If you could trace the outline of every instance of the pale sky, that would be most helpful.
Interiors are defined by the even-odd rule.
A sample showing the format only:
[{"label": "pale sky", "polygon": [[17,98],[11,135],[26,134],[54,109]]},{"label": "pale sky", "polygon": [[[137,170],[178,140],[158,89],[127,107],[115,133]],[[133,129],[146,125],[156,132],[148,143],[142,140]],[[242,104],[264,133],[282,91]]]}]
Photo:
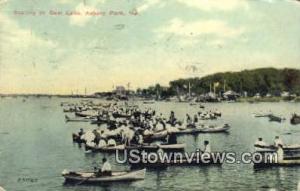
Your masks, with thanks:
[{"label": "pale sky", "polygon": [[[68,94],[77,90],[83,94],[86,87],[88,93],[111,90],[113,86],[124,85],[130,82],[132,88],[145,87],[157,83],[167,86],[169,81],[180,78],[200,76],[225,71],[236,71],[264,67],[271,67],[282,68],[287,67],[300,69],[300,2],[289,0],[172,0],[34,0],[0,0],[0,93],[51,93]],[[86,11],[99,11],[106,12],[106,16],[85,16]],[[82,16],[66,16],[64,11],[74,11],[81,12]],[[62,11],[63,15],[55,16],[49,14],[50,10]],[[124,12],[124,16],[107,14],[112,10]],[[45,15],[38,15],[34,16],[29,12],[45,11]],[[138,15],[129,15],[130,10],[137,10]],[[15,11],[25,11],[26,15],[17,15]]]}]

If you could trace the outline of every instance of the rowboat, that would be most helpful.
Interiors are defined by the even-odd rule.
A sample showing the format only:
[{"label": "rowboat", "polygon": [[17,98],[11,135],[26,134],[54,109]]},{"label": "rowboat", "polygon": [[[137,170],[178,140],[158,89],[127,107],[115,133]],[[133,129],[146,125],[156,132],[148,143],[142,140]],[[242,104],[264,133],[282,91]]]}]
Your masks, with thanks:
[{"label": "rowboat", "polygon": [[129,118],[132,116],[130,115],[124,114],[114,113],[112,114],[114,118]]},{"label": "rowboat", "polygon": [[291,120],[290,118],[290,123],[294,125],[300,124],[300,116],[296,114],[293,114]]},{"label": "rowboat", "polygon": [[231,127],[227,124],[223,125],[225,126],[213,127],[206,127],[199,129],[200,131],[200,133],[218,133],[227,132],[230,128]]},{"label": "rowboat", "polygon": [[200,133],[200,129],[196,128],[189,128],[189,127],[185,129],[180,129],[177,131],[173,131],[172,133],[180,135],[181,134],[196,134]]},{"label": "rowboat", "polygon": [[186,144],[144,144],[142,145],[134,145],[126,146],[125,149],[130,150],[136,149],[139,150],[151,151],[155,151],[159,149],[161,149],[165,151],[177,151],[184,150]]},{"label": "rowboat", "polygon": [[70,118],[69,116],[65,115],[65,121],[68,122],[89,122],[93,119],[89,117],[81,118]]},{"label": "rowboat", "polygon": [[[300,157],[299,155],[293,156],[294,155],[288,156],[284,156],[283,159],[279,160],[277,159],[276,161],[275,158],[276,158],[274,154],[274,157],[267,156],[269,157],[267,158],[262,158],[261,162],[255,163],[254,164],[254,168],[268,167],[277,166],[300,166]],[[262,156],[264,156],[263,154]]]},{"label": "rowboat", "polygon": [[87,184],[91,184],[115,182],[132,181],[141,180],[145,179],[146,169],[141,169],[143,170],[129,171],[113,171],[111,176],[96,176],[95,172],[84,172],[76,171],[78,172],[64,170],[61,175],[65,178],[65,182],[68,183]]},{"label": "rowboat", "polygon": [[125,145],[123,144],[114,146],[110,146],[102,147],[94,146],[86,144],[85,145],[85,150],[87,151],[91,150],[93,152],[114,152],[118,150],[120,151],[125,149]]},{"label": "rowboat", "polygon": [[[265,146],[255,145],[253,146],[259,150],[259,152],[276,152],[277,148],[277,147],[273,145]],[[283,145],[283,148],[284,152],[299,152],[300,154],[300,144],[294,144],[292,145]]]},{"label": "rowboat", "polygon": [[156,140],[165,140],[168,134],[168,131],[166,130],[161,130],[163,131],[156,132],[152,134],[148,135],[144,135],[144,142],[148,143],[151,142],[155,141]]},{"label": "rowboat", "polygon": [[207,133],[218,133],[227,132],[230,128],[231,127],[227,124],[222,125],[224,126],[211,126],[203,127],[202,123],[201,126],[202,127],[197,127],[197,125],[195,125],[192,127],[190,126],[184,129],[178,129],[175,131],[170,132],[178,135],[185,134],[190,134]]},{"label": "rowboat", "polygon": [[75,112],[75,115],[79,117],[88,117],[97,116],[98,113],[94,111],[90,112],[92,111],[87,111],[83,112]]},{"label": "rowboat", "polygon": [[256,113],[255,112],[254,117],[268,117],[273,114],[271,113]]},{"label": "rowboat", "polygon": [[109,119],[103,118],[99,118],[91,120],[91,124],[100,124],[109,123]]},{"label": "rowboat", "polygon": [[276,116],[272,114],[267,117],[269,117],[269,121],[281,122],[285,120],[285,118],[278,116]]}]

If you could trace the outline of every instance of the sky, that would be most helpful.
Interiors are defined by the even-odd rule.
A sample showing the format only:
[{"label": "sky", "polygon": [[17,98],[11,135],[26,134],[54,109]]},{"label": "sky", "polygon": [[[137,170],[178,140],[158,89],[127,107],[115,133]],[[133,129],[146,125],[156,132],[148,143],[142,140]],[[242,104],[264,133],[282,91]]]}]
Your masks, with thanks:
[{"label": "sky", "polygon": [[157,83],[168,85],[169,81],[180,78],[199,77],[218,72],[268,67],[282,68],[287,67],[300,69],[300,2],[289,0],[142,0],[51,0],[47,1],[35,0],[0,0],[0,93],[34,93],[67,94],[73,92],[84,93],[86,88],[88,94],[101,91],[110,91],[114,86],[130,84],[130,88],[146,87]]}]

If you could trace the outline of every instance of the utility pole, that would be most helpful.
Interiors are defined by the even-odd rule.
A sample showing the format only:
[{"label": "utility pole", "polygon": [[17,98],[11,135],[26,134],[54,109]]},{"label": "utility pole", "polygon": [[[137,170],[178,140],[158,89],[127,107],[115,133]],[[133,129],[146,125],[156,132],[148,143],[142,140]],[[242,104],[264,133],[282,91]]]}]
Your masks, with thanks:
[{"label": "utility pole", "polygon": [[189,90],[189,97],[191,97],[191,88],[190,81],[188,85],[190,86],[188,86]]}]

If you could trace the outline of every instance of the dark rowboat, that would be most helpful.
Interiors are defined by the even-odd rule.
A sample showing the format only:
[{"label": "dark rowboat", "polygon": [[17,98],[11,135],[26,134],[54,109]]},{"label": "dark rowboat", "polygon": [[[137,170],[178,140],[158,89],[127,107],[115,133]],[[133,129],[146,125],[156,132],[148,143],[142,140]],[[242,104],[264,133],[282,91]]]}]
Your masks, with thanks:
[{"label": "dark rowboat", "polygon": [[293,113],[291,120],[290,118],[290,123],[294,125],[300,124],[300,115],[294,114]]},{"label": "dark rowboat", "polygon": [[269,121],[281,122],[285,120],[285,118],[277,116],[270,114],[272,115],[267,116],[269,117]]}]

